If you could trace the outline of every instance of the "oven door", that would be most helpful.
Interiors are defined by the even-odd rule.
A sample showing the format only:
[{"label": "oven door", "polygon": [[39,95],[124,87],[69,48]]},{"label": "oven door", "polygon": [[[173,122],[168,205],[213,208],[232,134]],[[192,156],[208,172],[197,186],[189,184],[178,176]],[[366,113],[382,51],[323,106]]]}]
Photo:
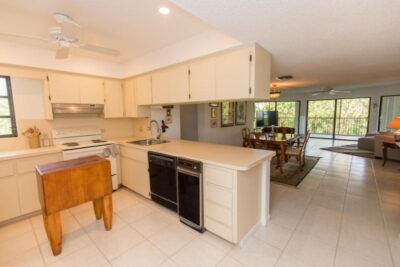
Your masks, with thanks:
[{"label": "oven door", "polygon": [[90,156],[95,156],[95,155],[106,159],[110,161],[111,172],[112,178],[113,190],[119,189],[118,188],[117,166],[117,161],[115,157],[113,157],[108,146],[101,146],[103,147],[96,146],[98,147],[94,147],[82,148],[76,149],[63,151],[63,159],[66,160],[80,158]]}]

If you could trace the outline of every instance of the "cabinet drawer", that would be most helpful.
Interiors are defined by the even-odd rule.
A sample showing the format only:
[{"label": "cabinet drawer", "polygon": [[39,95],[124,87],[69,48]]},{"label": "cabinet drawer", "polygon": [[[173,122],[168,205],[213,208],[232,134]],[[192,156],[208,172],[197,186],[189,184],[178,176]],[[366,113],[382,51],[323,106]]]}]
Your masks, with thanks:
[{"label": "cabinet drawer", "polygon": [[121,156],[135,160],[142,162],[147,163],[148,161],[147,151],[146,150],[131,148],[129,148],[121,146],[120,149]]},{"label": "cabinet drawer", "polygon": [[25,158],[18,160],[17,165],[17,172],[20,173],[32,172],[35,171],[36,166],[41,164],[45,164],[62,160],[61,153],[60,153],[55,154],[42,156],[38,156]]},{"label": "cabinet drawer", "polygon": [[11,176],[14,174],[14,161],[3,161],[5,162],[0,162],[0,168],[1,172],[0,173],[0,177],[4,177]]},{"label": "cabinet drawer", "polygon": [[205,200],[208,200],[218,204],[227,208],[232,208],[232,203],[233,201],[232,196],[232,192],[223,189],[206,182],[205,184],[204,193],[205,197],[204,195]]},{"label": "cabinet drawer", "polygon": [[228,188],[233,188],[233,184],[234,172],[235,171],[227,169],[214,166],[213,166],[208,165],[204,166],[204,177],[205,181],[216,185]]},{"label": "cabinet drawer", "polygon": [[227,240],[228,241],[233,242],[233,236],[232,229],[206,216],[205,217],[205,222],[204,220],[205,226],[205,228],[209,231]]},{"label": "cabinet drawer", "polygon": [[227,226],[232,226],[232,210],[223,207],[213,203],[209,201],[205,201],[204,204],[204,212],[205,216],[209,217]]}]

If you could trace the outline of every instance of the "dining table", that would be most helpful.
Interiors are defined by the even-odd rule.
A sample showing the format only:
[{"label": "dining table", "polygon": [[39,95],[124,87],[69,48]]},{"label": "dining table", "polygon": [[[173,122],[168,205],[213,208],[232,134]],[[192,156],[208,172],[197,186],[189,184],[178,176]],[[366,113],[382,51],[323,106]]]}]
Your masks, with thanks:
[{"label": "dining table", "polygon": [[283,173],[283,165],[285,162],[286,155],[285,154],[286,147],[290,145],[290,146],[296,143],[299,143],[302,136],[297,134],[290,134],[276,133],[272,134],[257,132],[251,132],[247,138],[247,142],[248,146],[254,148],[258,149],[262,149],[275,150],[277,153],[277,168],[279,168],[281,173]]}]

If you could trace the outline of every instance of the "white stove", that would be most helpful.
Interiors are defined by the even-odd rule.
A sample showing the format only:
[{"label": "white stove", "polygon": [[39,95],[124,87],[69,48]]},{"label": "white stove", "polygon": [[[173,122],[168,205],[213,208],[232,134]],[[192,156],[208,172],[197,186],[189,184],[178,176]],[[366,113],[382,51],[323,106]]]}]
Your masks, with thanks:
[{"label": "white stove", "polygon": [[117,148],[114,142],[112,141],[103,140],[101,134],[101,130],[97,128],[86,127],[84,128],[73,128],[55,129],[52,131],[52,135],[54,144],[63,150],[63,156],[64,160],[73,159],[96,155],[110,160],[113,189],[114,191],[118,188],[117,165]]}]

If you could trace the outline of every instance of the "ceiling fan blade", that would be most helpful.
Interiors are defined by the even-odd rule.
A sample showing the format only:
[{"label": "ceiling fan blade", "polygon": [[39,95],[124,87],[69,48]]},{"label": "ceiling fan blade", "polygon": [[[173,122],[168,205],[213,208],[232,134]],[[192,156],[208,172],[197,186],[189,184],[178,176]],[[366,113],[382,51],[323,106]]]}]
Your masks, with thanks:
[{"label": "ceiling fan blade", "polygon": [[324,93],[324,91],[320,91],[312,93],[312,96],[316,96],[322,94],[320,93]]},{"label": "ceiling fan blade", "polygon": [[56,59],[64,59],[68,58],[70,50],[70,48],[68,47],[59,47],[56,52]]},{"label": "ceiling fan blade", "polygon": [[76,46],[81,49],[98,53],[114,56],[116,56],[120,55],[120,52],[116,50],[99,46],[87,44],[80,44]]},{"label": "ceiling fan blade", "polygon": [[50,41],[48,40],[50,39],[36,36],[27,35],[17,34],[5,32],[0,32],[0,37],[10,38],[23,39],[27,39],[39,41],[46,42]]}]

